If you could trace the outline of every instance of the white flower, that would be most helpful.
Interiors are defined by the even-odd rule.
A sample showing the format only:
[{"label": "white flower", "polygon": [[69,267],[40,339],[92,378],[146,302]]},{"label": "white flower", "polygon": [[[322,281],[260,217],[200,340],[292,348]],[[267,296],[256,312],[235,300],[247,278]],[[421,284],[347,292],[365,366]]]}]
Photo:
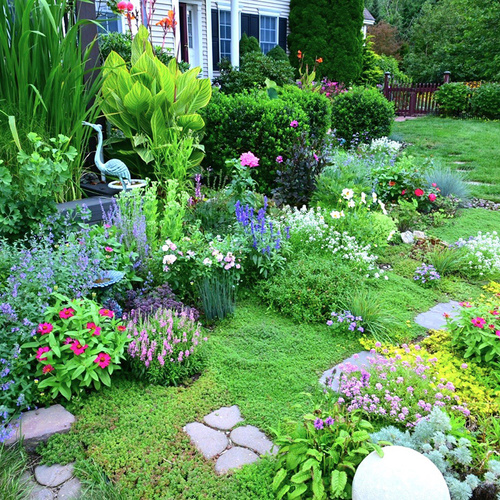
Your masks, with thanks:
[{"label": "white flower", "polygon": [[397,231],[393,230],[389,233],[387,240],[387,241],[391,241],[393,237],[396,232]]},{"label": "white flower", "polygon": [[355,202],[352,198],[350,201],[349,199],[348,206],[350,208],[354,208],[355,206]]},{"label": "white flower", "polygon": [[169,264],[169,265],[173,264],[177,259],[177,256],[176,256],[172,254],[168,254],[170,255],[165,255],[163,259],[163,263],[164,265]]},{"label": "white flower", "polygon": [[333,219],[340,219],[341,217],[341,213],[338,211],[332,211],[330,214]]},{"label": "white flower", "polygon": [[347,200],[351,199],[354,195],[354,191],[352,189],[346,188],[342,190],[342,196]]},{"label": "white flower", "polygon": [[372,194],[373,203],[376,203],[377,201],[377,195],[374,191]]},{"label": "white flower", "polygon": [[363,191],[361,194],[361,202],[365,204],[366,204],[366,195]]},{"label": "white flower", "polygon": [[203,264],[208,267],[210,267],[212,264],[212,260],[208,257],[203,260]]}]

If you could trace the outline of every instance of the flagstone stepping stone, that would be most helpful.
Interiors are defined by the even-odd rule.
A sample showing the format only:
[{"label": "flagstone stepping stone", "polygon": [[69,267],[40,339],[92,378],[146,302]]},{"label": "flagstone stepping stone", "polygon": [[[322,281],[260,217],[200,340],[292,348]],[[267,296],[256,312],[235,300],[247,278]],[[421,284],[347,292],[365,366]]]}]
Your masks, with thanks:
[{"label": "flagstone stepping stone", "polygon": [[54,500],[55,496],[52,490],[48,488],[42,486],[35,483],[33,483],[33,487],[30,494],[28,498],[30,500]]},{"label": "flagstone stepping stone", "polygon": [[46,442],[51,435],[58,433],[67,433],[75,421],[75,417],[63,407],[58,404],[47,408],[43,408],[26,412],[21,417],[20,423],[14,435],[9,438],[4,444],[11,445],[18,441],[21,435],[24,437],[23,443],[27,450],[34,451],[40,442]]},{"label": "flagstone stepping stone", "polygon": [[260,455],[269,454],[275,455],[278,451],[278,447],[274,446],[272,442],[268,439],[266,435],[255,426],[247,425],[248,426],[239,427],[233,430],[230,435],[231,441],[236,444],[250,449],[260,454]]},{"label": "flagstone stepping stone", "polygon": [[81,492],[81,483],[77,478],[73,478],[65,483],[63,485],[59,491],[57,496],[57,500],[72,500],[80,498]]},{"label": "flagstone stepping stone", "polygon": [[257,454],[246,448],[236,446],[228,450],[218,458],[215,465],[215,469],[218,474],[223,474],[232,469],[239,468],[244,465],[256,462],[260,458]]},{"label": "flagstone stepping stone", "polygon": [[72,477],[74,471],[73,464],[63,465],[56,464],[51,466],[44,465],[40,465],[35,468],[35,477],[38,483],[44,486],[55,487],[60,485]]},{"label": "flagstone stepping stone", "polygon": [[184,430],[190,437],[192,442],[201,453],[208,459],[215,457],[224,451],[229,444],[229,440],[224,433],[213,429],[197,422],[187,424],[184,428]]},{"label": "flagstone stepping stone", "polygon": [[243,421],[241,417],[240,411],[237,405],[234,405],[230,407],[223,407],[219,409],[214,411],[208,415],[204,417],[205,423],[214,428],[222,430],[229,430],[233,428],[236,424]]},{"label": "flagstone stepping stone", "polygon": [[453,318],[459,313],[459,303],[455,301],[449,301],[451,302],[438,304],[427,311],[416,316],[415,322],[426,329],[432,329],[436,330],[441,329],[446,326],[446,321],[445,314],[449,315]]},{"label": "flagstone stepping stone", "polygon": [[[377,355],[373,354],[368,351],[362,351],[356,354],[355,354],[336,365],[332,368],[323,372],[319,382],[323,385],[331,387],[334,391],[338,391],[340,376],[344,365],[349,364],[353,365],[358,368],[356,371],[370,367],[370,359],[376,359]],[[326,383],[331,379],[331,385]]]}]

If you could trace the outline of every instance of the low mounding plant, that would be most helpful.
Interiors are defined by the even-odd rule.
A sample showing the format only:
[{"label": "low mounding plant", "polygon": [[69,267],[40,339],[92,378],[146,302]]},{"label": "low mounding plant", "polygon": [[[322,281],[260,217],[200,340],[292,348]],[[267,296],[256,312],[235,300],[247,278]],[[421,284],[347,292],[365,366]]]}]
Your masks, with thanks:
[{"label": "low mounding plant", "polygon": [[55,305],[46,309],[43,322],[36,327],[36,333],[31,342],[25,343],[21,348],[28,349],[35,349],[36,353],[33,357],[36,364],[36,376],[41,379],[38,385],[38,389],[49,388],[53,399],[60,394],[69,400],[76,393],[86,387],[93,385],[96,390],[100,389],[102,384],[111,386],[111,376],[115,370],[120,369],[120,364],[124,356],[125,347],[129,341],[125,332],[125,326],[118,324],[113,311],[106,309],[89,299],[71,299],[55,292]]},{"label": "low mounding plant", "polygon": [[451,274],[459,270],[462,260],[462,255],[454,249],[448,248],[435,248],[432,252],[428,253],[426,257],[428,261],[434,268],[440,276],[443,276]]},{"label": "low mounding plant", "polygon": [[388,101],[377,89],[371,88],[355,87],[351,90],[335,97],[332,103],[332,129],[335,129],[336,136],[342,138],[349,144],[355,135],[357,134],[367,141],[385,136],[389,136],[394,118],[394,105]]},{"label": "low mounding plant", "polygon": [[466,177],[463,173],[453,170],[449,167],[444,167],[440,165],[435,165],[434,167],[426,171],[425,177],[430,188],[434,182],[439,187],[441,196],[446,197],[452,196],[461,200],[467,200],[470,195],[470,189],[465,181]]},{"label": "low mounding plant", "polygon": [[488,83],[483,85],[482,85],[474,91],[471,100],[471,104],[473,112],[476,116],[483,117],[489,119],[500,119],[500,83]]},{"label": "low mounding plant", "polygon": [[197,323],[192,312],[181,311],[181,312],[160,308],[153,315],[135,317],[128,323],[127,328],[131,341],[128,347],[128,353],[131,359],[131,367],[134,374],[139,378],[153,384],[168,385],[177,385],[189,377],[199,372],[202,366],[199,350],[200,343],[207,340],[206,336],[201,339],[201,325]]},{"label": "low mounding plant", "polygon": [[491,276],[494,278],[500,276],[500,238],[497,231],[484,233],[478,232],[477,236],[471,237],[467,240],[460,238],[453,246],[460,248],[464,258],[464,264],[468,269],[468,273],[477,276]]},{"label": "low mounding plant", "polygon": [[451,82],[442,85],[435,94],[435,99],[439,109],[440,113],[446,116],[459,116],[465,112],[469,106],[469,101],[472,91],[465,83]]},{"label": "low mounding plant", "polygon": [[319,407],[312,413],[306,414],[301,422],[291,422],[286,431],[278,430],[276,443],[280,448],[277,459],[277,472],[272,484],[278,498],[352,498],[352,482],[356,468],[369,452],[376,451],[379,456],[383,456],[382,448],[370,440],[370,433],[373,429],[370,423],[364,419],[361,412],[347,413],[334,404],[330,410],[323,410]]}]

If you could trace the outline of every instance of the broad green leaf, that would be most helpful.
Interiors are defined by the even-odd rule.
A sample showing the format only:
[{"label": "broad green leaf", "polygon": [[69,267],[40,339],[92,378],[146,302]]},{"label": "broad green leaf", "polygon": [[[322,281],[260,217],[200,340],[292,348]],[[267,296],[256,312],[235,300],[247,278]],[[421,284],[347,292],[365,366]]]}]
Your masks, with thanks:
[{"label": "broad green leaf", "polygon": [[277,490],[278,489],[285,478],[287,474],[286,470],[282,467],[277,473],[274,478],[272,484],[273,490]]},{"label": "broad green leaf", "polygon": [[323,455],[322,453],[315,449],[309,449],[306,454],[314,457],[319,461],[321,462]]},{"label": "broad green leaf", "polygon": [[59,392],[68,400],[72,399],[71,398],[71,392],[69,388],[65,386],[61,385],[59,388]]},{"label": "broad green leaf", "polygon": [[299,484],[309,480],[311,479],[311,472],[308,470],[304,471],[300,471],[293,475],[290,480],[291,482]]},{"label": "broad green leaf", "polygon": [[275,495],[277,496],[277,500],[281,500],[286,493],[290,490],[291,486],[288,484],[287,484],[283,486],[283,488]]},{"label": "broad green leaf", "polygon": [[136,82],[133,86],[130,92],[126,94],[123,100],[123,104],[126,111],[135,117],[138,125],[141,120],[145,116],[149,109],[152,100],[152,96],[149,90],[145,86],[138,82]]},{"label": "broad green leaf", "polygon": [[100,379],[104,385],[108,386],[108,388],[111,384],[111,380],[110,377],[108,373],[105,369],[100,369],[102,370],[100,373]]},{"label": "broad green leaf", "polygon": [[72,374],[71,378],[73,380],[80,376],[85,370],[85,366],[81,365],[77,367]]},{"label": "broad green leaf", "polygon": [[204,128],[205,123],[201,115],[197,114],[188,114],[184,115],[179,115],[177,118],[177,124],[183,128],[198,131]]},{"label": "broad green leaf", "polygon": [[307,490],[307,485],[303,484],[298,484],[295,488],[293,492],[288,494],[287,498],[290,500],[297,498],[300,498]]},{"label": "broad green leaf", "polygon": [[314,499],[323,500],[325,497],[325,493],[324,486],[322,478],[322,473],[319,467],[315,467],[313,471],[313,479],[312,488]]},{"label": "broad green leaf", "polygon": [[334,470],[331,475],[331,479],[330,490],[331,493],[334,498],[340,496],[343,492],[347,483],[347,474],[343,471]]},{"label": "broad green leaf", "polygon": [[133,67],[139,59],[143,53],[146,53],[152,57],[153,53],[151,45],[149,41],[149,32],[145,26],[141,25],[132,43],[131,62]]}]

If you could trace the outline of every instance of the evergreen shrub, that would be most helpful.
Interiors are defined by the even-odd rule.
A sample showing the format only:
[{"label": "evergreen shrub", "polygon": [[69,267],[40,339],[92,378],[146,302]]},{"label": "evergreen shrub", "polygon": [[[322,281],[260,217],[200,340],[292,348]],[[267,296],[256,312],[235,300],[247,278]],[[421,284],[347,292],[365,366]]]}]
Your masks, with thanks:
[{"label": "evergreen shrub", "polygon": [[476,116],[489,119],[500,119],[500,83],[488,83],[482,85],[473,92],[471,100],[472,111]]}]

